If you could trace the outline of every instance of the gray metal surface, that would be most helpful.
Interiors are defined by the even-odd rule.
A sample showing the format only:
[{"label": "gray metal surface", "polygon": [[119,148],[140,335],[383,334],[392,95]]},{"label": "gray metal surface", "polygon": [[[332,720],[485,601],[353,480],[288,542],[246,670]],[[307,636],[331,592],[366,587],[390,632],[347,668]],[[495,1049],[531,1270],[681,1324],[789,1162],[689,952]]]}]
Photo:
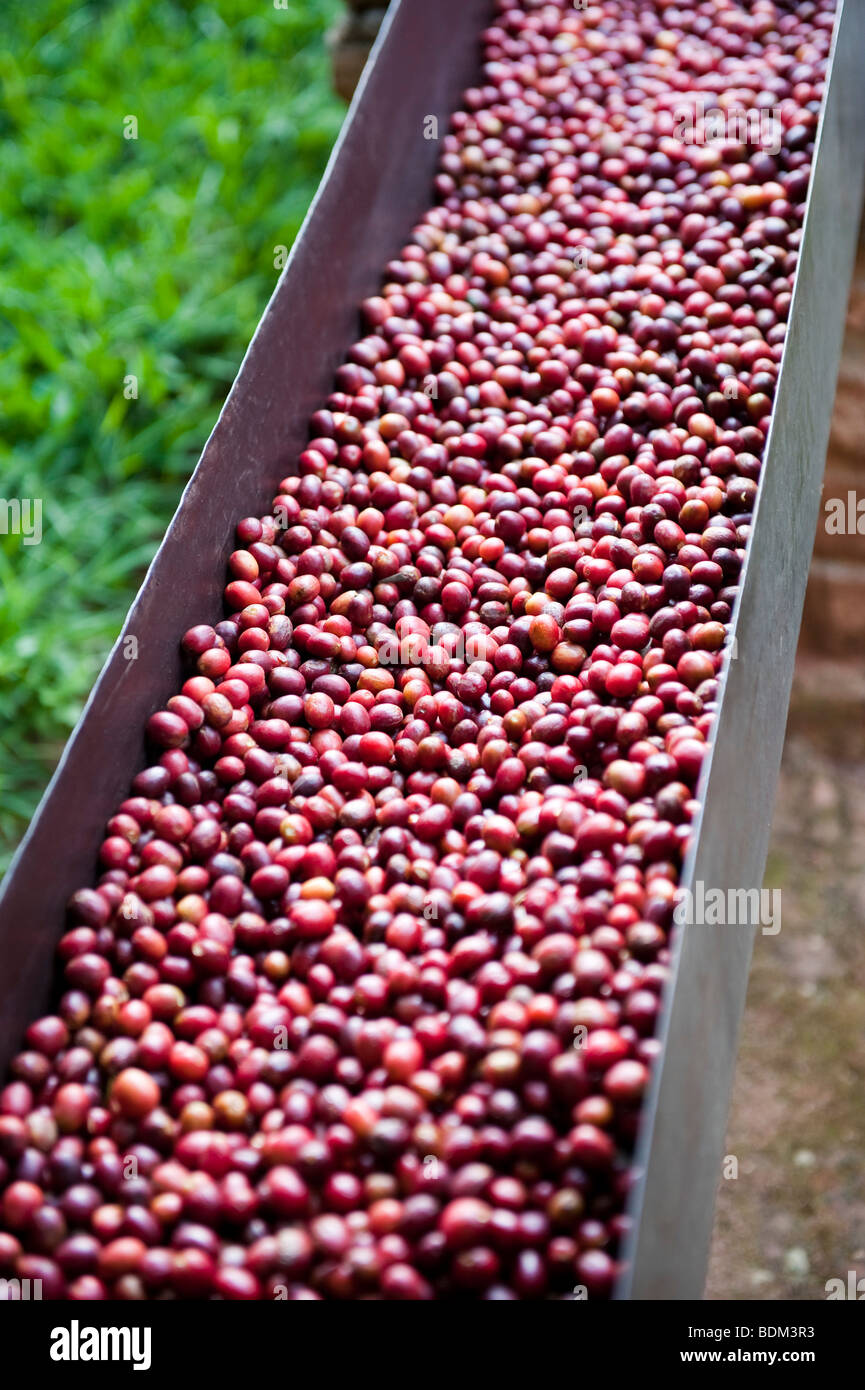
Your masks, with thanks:
[{"label": "gray metal surface", "polygon": [[[764,871],[802,608],[819,509],[824,464],[865,175],[865,1],[845,0],[836,20],[835,42],[819,132],[801,254],[761,484],[734,627],[737,656],[729,664],[710,757],[701,792],[704,807],[683,877],[683,886],[728,890],[760,887]],[[647,1104],[637,1161],[644,1178],[633,1195],[634,1239],[618,1296],[642,1299],[696,1299],[703,1292],[740,1025],[755,931],[753,926],[689,926],[680,927],[665,1010],[663,1057]]]}]

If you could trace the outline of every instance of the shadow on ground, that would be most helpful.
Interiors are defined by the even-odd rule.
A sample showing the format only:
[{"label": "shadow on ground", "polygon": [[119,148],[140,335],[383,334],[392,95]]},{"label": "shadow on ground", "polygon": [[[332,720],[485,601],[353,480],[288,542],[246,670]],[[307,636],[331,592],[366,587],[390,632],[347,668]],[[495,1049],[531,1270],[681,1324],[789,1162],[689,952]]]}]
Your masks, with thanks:
[{"label": "shadow on ground", "polygon": [[865,877],[865,676],[804,655],[799,661],[774,819],[765,886],[781,889],[782,929],[776,937],[757,935],[728,1131],[727,1152],[738,1158],[738,1177],[720,1183],[706,1298],[713,1299],[825,1299],[827,1279],[865,1276]]}]

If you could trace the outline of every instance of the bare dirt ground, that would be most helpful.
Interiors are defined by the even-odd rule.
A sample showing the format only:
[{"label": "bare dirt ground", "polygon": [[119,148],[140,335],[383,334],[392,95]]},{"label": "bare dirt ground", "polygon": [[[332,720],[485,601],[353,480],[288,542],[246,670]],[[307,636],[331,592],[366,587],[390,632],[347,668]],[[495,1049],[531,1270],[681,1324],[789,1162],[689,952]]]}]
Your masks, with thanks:
[{"label": "bare dirt ground", "polygon": [[706,1298],[713,1299],[825,1299],[827,1279],[865,1274],[865,811],[865,673],[804,655],[799,661],[774,819],[765,886],[781,889],[782,928],[778,936],[757,936],[728,1130],[727,1153],[738,1157],[738,1177],[720,1183]]}]

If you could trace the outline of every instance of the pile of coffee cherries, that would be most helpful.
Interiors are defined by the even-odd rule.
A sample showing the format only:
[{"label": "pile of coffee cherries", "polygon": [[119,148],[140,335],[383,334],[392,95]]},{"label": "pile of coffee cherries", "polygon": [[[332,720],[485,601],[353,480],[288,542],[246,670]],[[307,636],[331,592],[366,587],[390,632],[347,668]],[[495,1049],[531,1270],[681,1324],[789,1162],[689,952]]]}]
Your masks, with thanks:
[{"label": "pile of coffee cherries", "polygon": [[222,621],[184,634],[188,679],[146,727],[154,755],[107,826],[97,884],[74,894],[59,951],[63,982],[55,1014],[32,1023],[0,1099],[0,1275],[41,1280],[45,1299],[550,1299],[609,1296],[620,1267],[631,1154],[653,1060],[679,872],[691,831],[784,339],[832,24],[825,0],[603,0],[580,8],[559,0],[497,0],[478,78],[442,141],[433,204],[362,310],[363,327],[270,514],[238,522]]}]

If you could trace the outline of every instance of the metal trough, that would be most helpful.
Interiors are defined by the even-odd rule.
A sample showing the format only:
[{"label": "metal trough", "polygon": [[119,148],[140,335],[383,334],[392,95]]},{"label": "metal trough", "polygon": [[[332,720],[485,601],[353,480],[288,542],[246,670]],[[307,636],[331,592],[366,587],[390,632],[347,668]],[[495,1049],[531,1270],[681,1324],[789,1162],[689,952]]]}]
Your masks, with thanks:
[{"label": "metal trough", "polygon": [[[394,0],[313,204],[170,527],[2,887],[0,898],[0,1068],[5,1070],[26,1026],[50,1001],[54,955],[69,894],[92,878],[103,826],[145,760],[142,726],[182,681],[177,638],[192,623],[219,619],[220,581],[237,517],[268,509],[275,486],[305,442],[308,417],[326,395],[356,325],[356,305],[379,288],[381,271],[428,203],[439,144],[425,137],[425,117],[436,115],[441,129],[478,70],[480,30],[492,15],[488,0]],[[735,627],[738,657],[728,668],[710,763],[703,775],[704,807],[683,882],[722,888],[759,887],[762,878],[807,572],[818,512],[822,474],[865,169],[865,2],[842,0],[774,418]],[[619,1297],[699,1298],[702,1290],[754,929],[694,928],[680,930],[664,1016],[665,1049],[644,1114],[631,1207],[636,1224]],[[128,635],[137,638],[137,659],[126,659]]]}]

